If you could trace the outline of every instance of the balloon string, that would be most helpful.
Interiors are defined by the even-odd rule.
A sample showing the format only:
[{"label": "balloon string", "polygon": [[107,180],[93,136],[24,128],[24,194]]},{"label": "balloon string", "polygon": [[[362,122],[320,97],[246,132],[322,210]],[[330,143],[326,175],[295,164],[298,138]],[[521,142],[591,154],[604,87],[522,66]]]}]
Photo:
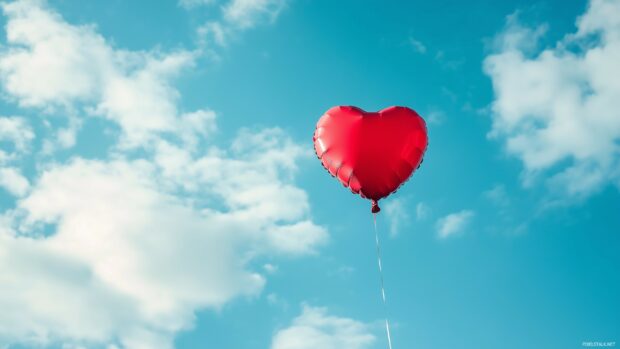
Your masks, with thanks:
[{"label": "balloon string", "polygon": [[377,226],[376,217],[376,213],[373,213],[374,222],[374,226],[376,246],[376,250],[378,263],[378,267],[380,279],[381,293],[384,311],[386,332],[388,344],[388,348],[392,349],[390,329],[388,317],[386,297],[385,292],[383,270],[382,265],[381,248]]}]

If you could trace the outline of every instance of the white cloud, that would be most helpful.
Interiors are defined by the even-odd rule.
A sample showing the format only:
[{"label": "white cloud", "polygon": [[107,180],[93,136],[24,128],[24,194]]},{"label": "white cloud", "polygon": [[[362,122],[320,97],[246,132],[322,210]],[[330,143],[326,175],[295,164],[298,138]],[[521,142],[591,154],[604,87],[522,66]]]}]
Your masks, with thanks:
[{"label": "white cloud", "polygon": [[410,218],[405,203],[402,199],[398,198],[394,198],[387,201],[384,205],[384,210],[390,226],[390,236],[394,237],[398,235],[401,229],[401,226],[408,223]]},{"label": "white cloud", "polygon": [[[219,307],[238,295],[253,295],[260,292],[265,282],[265,277],[249,269],[247,262],[262,255],[310,253],[327,239],[326,231],[307,220],[308,208],[305,193],[287,183],[287,170],[278,170],[277,157],[254,159],[246,153],[238,153],[233,157],[211,155],[195,160],[197,168],[187,168],[193,177],[193,195],[176,196],[174,188],[165,184],[169,181],[186,181],[162,170],[157,165],[145,160],[91,161],[76,159],[66,165],[53,165],[43,173],[28,195],[19,202],[18,216],[13,223],[14,231],[2,234],[0,246],[2,259],[0,277],[3,287],[0,291],[0,344],[29,341],[44,343],[48,341],[110,343],[117,337],[124,348],[170,348],[175,333],[192,325],[194,313],[198,309]],[[38,232],[46,223],[55,226],[53,234],[46,238],[37,238]],[[274,143],[274,151],[288,151],[282,143]],[[219,170],[231,176],[236,169],[241,171],[237,178],[226,178]],[[214,210],[212,202],[220,202],[225,206]],[[256,189],[266,196],[252,194]],[[259,179],[248,183],[252,175]],[[266,181],[274,184],[264,189]]]},{"label": "white cloud", "polygon": [[293,322],[290,326],[279,331],[274,336],[271,349],[314,349],[318,348],[327,349],[369,349],[374,344],[376,339],[370,330],[370,326],[366,324],[353,319],[329,315],[326,308],[313,307],[305,305],[301,315],[293,320]]},{"label": "white cloud", "polygon": [[[0,54],[0,76],[5,94],[20,106],[46,114],[58,110],[69,115],[65,127],[48,123],[55,137],[66,133],[60,145],[73,143],[83,117],[101,117],[107,126],[118,126],[122,133],[101,159],[84,159],[74,155],[60,162],[32,151],[36,174],[28,179],[10,162],[29,153],[34,133],[22,118],[0,118],[0,139],[13,144],[2,159],[2,185],[21,196],[13,207],[0,215],[0,348],[22,342],[36,346],[60,344],[70,348],[103,346],[128,349],[172,349],[175,334],[192,326],[196,310],[219,308],[236,297],[252,297],[261,291],[267,279],[250,266],[264,257],[311,254],[329,238],[326,231],[312,222],[307,194],[294,183],[298,162],[310,154],[279,129],[241,130],[229,149],[211,145],[208,136],[216,131],[216,113],[205,110],[185,112],[178,107],[179,92],[172,86],[172,77],[194,64],[194,52],[127,51],[115,48],[90,26],[71,26],[42,1],[24,0],[1,5],[6,17],[7,42]],[[54,138],[42,139],[41,152],[56,145]]]},{"label": "white cloud", "polygon": [[287,0],[231,0],[221,6],[221,18],[207,21],[196,30],[204,47],[212,43],[222,46],[225,46],[230,38],[245,30],[253,28],[260,24],[275,22],[280,14],[285,8],[288,2]]},{"label": "white cloud", "polygon": [[5,164],[19,157],[23,154],[27,152],[31,142],[35,137],[34,133],[26,120],[20,117],[0,117],[0,165]]},{"label": "white cloud", "polygon": [[24,177],[18,169],[11,167],[6,168],[0,168],[0,187],[2,187],[12,194],[16,196],[23,196],[28,190],[30,185],[28,179]]},{"label": "white cloud", "polygon": [[492,105],[493,115],[493,128],[489,136],[505,142],[507,151],[521,159],[525,168],[524,175],[526,185],[541,174],[550,175],[547,184],[567,195],[574,197],[586,197],[609,183],[620,185],[620,88],[616,72],[620,71],[620,2],[612,0],[592,0],[584,14],[577,19],[577,32],[567,35],[553,47],[537,50],[538,38],[544,34],[546,27],[530,28],[520,25],[515,15],[509,17],[506,29],[496,40],[496,51],[484,60],[484,70],[491,77],[496,97]]},{"label": "white cloud", "polygon": [[182,50],[169,53],[117,50],[95,31],[95,26],[76,26],[65,22],[59,14],[48,8],[44,1],[23,0],[3,4],[2,9],[7,19],[6,28],[7,46],[0,55],[0,76],[5,92],[22,106],[36,107],[46,113],[61,108],[69,117],[69,127],[58,133],[59,145],[66,148],[75,144],[75,134],[81,125],[76,120],[80,113],[103,117],[118,123],[121,127],[124,147],[143,146],[150,143],[156,135],[165,133],[176,135],[187,131],[187,127],[179,120],[177,106],[178,92],[170,86],[170,81],[184,69],[192,66],[197,56],[196,52]]},{"label": "white cloud", "polygon": [[[327,237],[324,228],[316,225],[312,222],[308,220],[304,220],[294,224],[273,226],[266,232],[268,236],[269,247],[275,250],[293,254],[300,254],[315,253],[315,247],[324,243]],[[294,201],[287,201],[280,204],[288,204],[299,203]],[[283,206],[281,205],[277,208],[280,210],[285,210]],[[308,204],[305,201],[302,205]]]},{"label": "white cloud", "polygon": [[469,224],[475,214],[472,210],[463,210],[457,213],[453,213],[441,218],[436,222],[436,226],[437,232],[439,238],[444,239],[457,234],[462,233]]},{"label": "white cloud", "polygon": [[123,74],[108,78],[102,89],[102,94],[94,113],[105,117],[117,122],[123,129],[126,140],[129,146],[145,144],[151,140],[151,136],[155,133],[179,131],[177,123],[179,121],[176,103],[178,92],[169,86],[168,79],[179,73],[180,70],[193,64],[194,56],[189,52],[177,52],[158,58],[148,57],[144,62],[140,70],[127,75]]},{"label": "white cloud", "polygon": [[265,20],[274,21],[286,4],[286,0],[231,0],[223,9],[224,17],[228,23],[230,23],[242,29],[250,28]]},{"label": "white cloud", "polygon": [[5,90],[23,106],[44,106],[48,103],[65,104],[78,100],[93,98],[96,93],[97,85],[103,81],[105,74],[114,70],[111,64],[113,53],[102,38],[94,32],[94,28],[87,26],[72,26],[63,22],[59,15],[44,8],[42,1],[27,0],[2,4],[2,10],[7,18],[6,31],[8,45],[0,57],[0,70]]},{"label": "white cloud", "polygon": [[[72,115],[69,115],[66,119],[66,127],[58,127],[50,132],[55,135],[44,139],[41,152],[46,155],[52,155],[56,150],[63,149],[68,149],[74,146],[76,142],[77,133],[78,133],[82,125],[82,119]],[[48,120],[45,120],[44,122],[51,130],[52,128]]]}]

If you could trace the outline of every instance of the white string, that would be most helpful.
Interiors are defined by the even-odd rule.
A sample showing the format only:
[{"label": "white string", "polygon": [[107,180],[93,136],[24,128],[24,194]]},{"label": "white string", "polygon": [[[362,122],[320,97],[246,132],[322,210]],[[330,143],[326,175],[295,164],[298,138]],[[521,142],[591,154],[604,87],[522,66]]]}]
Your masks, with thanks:
[{"label": "white string", "polygon": [[381,292],[383,304],[385,319],[385,324],[388,344],[388,348],[392,349],[391,338],[389,323],[387,312],[387,306],[385,293],[384,280],[382,265],[381,250],[379,236],[377,228],[376,213],[373,213],[374,219],[374,226],[376,246],[378,265],[380,280]]}]

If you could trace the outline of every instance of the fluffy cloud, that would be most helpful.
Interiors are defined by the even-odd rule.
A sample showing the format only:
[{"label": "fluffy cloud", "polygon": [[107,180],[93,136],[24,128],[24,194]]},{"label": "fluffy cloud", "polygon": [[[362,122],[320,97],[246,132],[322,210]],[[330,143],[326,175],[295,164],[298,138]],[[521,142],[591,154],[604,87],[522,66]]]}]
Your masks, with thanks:
[{"label": "fluffy cloud", "polygon": [[437,232],[439,238],[444,239],[455,235],[463,232],[474,216],[475,214],[472,210],[463,210],[462,211],[450,214],[446,216],[441,218],[436,222],[436,226]]},{"label": "fluffy cloud", "polygon": [[56,136],[66,134],[65,144],[71,144],[84,117],[100,117],[113,129],[121,129],[117,142],[99,159],[84,159],[74,155],[62,161],[41,155],[55,139],[42,140],[40,147],[32,150],[36,173],[28,179],[13,160],[29,155],[34,132],[23,118],[0,118],[0,140],[11,145],[0,154],[0,184],[18,196],[15,206],[0,215],[0,348],[21,342],[38,346],[60,343],[67,347],[100,347],[133,349],[172,348],[175,334],[192,326],[196,310],[218,308],[236,297],[252,297],[261,291],[267,279],[252,267],[267,253],[270,257],[311,254],[328,239],[327,231],[311,221],[307,194],[294,183],[298,162],[311,155],[279,129],[241,130],[229,147],[223,148],[210,143],[208,136],[217,130],[214,111],[181,112],[178,104],[179,94],[172,84],[172,78],[194,63],[195,52],[126,51],[114,48],[91,26],[73,26],[41,1],[24,0],[1,5],[6,17],[7,43],[0,54],[0,76],[5,94],[19,106],[45,114],[67,114],[67,128],[50,125]]},{"label": "fluffy cloud", "polygon": [[274,336],[271,349],[313,349],[317,348],[328,349],[339,349],[343,348],[352,349],[368,349],[374,344],[376,339],[370,330],[370,326],[356,320],[348,318],[329,315],[326,308],[321,308],[304,306],[302,313],[299,317],[295,318],[290,326],[279,331]]},{"label": "fluffy cloud", "polygon": [[21,173],[18,169],[11,167],[6,168],[0,168],[0,187],[2,187],[12,194],[18,196],[22,196],[28,191],[29,187],[29,181]]},{"label": "fluffy cloud", "polygon": [[524,165],[526,185],[540,174],[550,174],[549,185],[572,197],[584,197],[598,190],[608,183],[620,184],[620,86],[616,74],[620,69],[620,2],[612,0],[591,0],[587,10],[576,22],[577,32],[567,35],[552,47],[538,51],[538,39],[544,34],[546,27],[530,28],[520,25],[515,15],[509,17],[506,29],[496,38],[496,51],[484,60],[484,70],[491,77],[496,98],[492,105],[493,127],[490,136],[504,141],[508,152],[520,158]]},{"label": "fluffy cloud", "polygon": [[[155,161],[119,159],[111,161],[74,159],[69,164],[50,164],[10,216],[10,229],[0,235],[0,280],[3,286],[0,290],[0,344],[19,342],[45,343],[55,341],[74,343],[113,343],[117,338],[123,348],[171,348],[175,333],[192,325],[194,312],[198,309],[219,307],[234,297],[259,293],[265,282],[264,277],[248,267],[248,263],[266,253],[294,255],[311,253],[328,238],[326,231],[308,220],[308,205],[305,193],[290,183],[292,163],[280,164],[279,155],[297,153],[296,145],[282,135],[264,149],[266,155],[257,157],[247,152],[246,137],[235,142],[241,149],[230,150],[212,149],[211,154],[193,160],[187,168],[188,177],[179,177],[171,164],[161,165]],[[185,195],[176,195],[181,189]]]},{"label": "fluffy cloud", "polygon": [[184,69],[193,66],[197,53],[187,51],[178,51],[169,53],[117,50],[95,31],[94,26],[76,26],[65,22],[60,15],[47,7],[43,1],[23,0],[3,4],[2,9],[7,19],[6,28],[7,46],[0,56],[0,76],[5,92],[22,106],[39,108],[45,112],[60,110],[70,118],[69,126],[58,133],[57,137],[64,138],[60,145],[64,147],[72,146],[80,123],[75,120],[81,114],[103,117],[115,122],[121,127],[123,140],[122,146],[133,147],[149,144],[158,135],[167,133],[174,135],[183,134],[188,128],[177,109],[178,92],[170,86],[170,81]]},{"label": "fluffy cloud", "polygon": [[[255,161],[217,156],[210,156],[197,161],[219,162],[222,167],[234,166],[248,169],[277,187],[267,188],[263,199],[245,198],[253,187],[261,189],[260,183],[238,184],[239,197],[224,190],[211,194],[203,189],[195,189],[201,195],[223,203],[228,207],[216,210],[204,203],[190,202],[195,196],[177,196],[162,190],[168,178],[157,165],[143,160],[117,160],[109,162],[76,159],[65,165],[55,165],[43,172],[30,194],[19,202],[13,233],[1,235],[0,252],[2,257],[0,303],[3,311],[0,317],[0,343],[56,341],[106,343],[118,338],[121,346],[128,348],[171,348],[174,333],[192,325],[194,310],[219,307],[236,296],[257,294],[265,283],[264,277],[247,268],[247,262],[265,253],[301,254],[310,252],[326,240],[326,232],[306,219],[307,203],[304,196],[289,195],[288,187],[274,170],[278,166],[259,159]],[[195,183],[218,189],[221,185],[207,178],[196,178]],[[54,226],[51,236],[43,238],[44,226]],[[233,185],[238,179],[230,179],[223,187]]]},{"label": "fluffy cloud", "polygon": [[76,27],[63,22],[59,15],[44,8],[41,1],[32,1],[5,2],[1,7],[7,19],[6,30],[8,47],[2,54],[0,61],[0,72],[5,90],[23,106],[42,106],[51,103],[62,105],[78,100],[94,98],[98,84],[104,79],[104,75],[114,70],[111,64],[113,53],[102,37],[96,34],[92,27]]}]

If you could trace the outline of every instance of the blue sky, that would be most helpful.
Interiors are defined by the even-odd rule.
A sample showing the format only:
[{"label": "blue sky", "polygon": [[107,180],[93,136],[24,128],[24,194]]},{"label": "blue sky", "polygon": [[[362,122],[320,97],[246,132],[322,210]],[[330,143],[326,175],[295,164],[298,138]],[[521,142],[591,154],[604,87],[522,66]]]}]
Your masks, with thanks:
[{"label": "blue sky", "polygon": [[391,2],[282,0],[56,1],[25,0],[2,3],[0,58],[0,348],[95,348],[374,349],[386,347],[369,202],[351,194],[326,173],[313,153],[311,139],[317,119],[333,105],[355,105],[370,111],[401,104],[415,109],[427,120],[430,142],[424,164],[400,190],[383,201],[377,224],[383,243],[384,272],[394,348],[581,348],[593,343],[614,343],[620,339],[620,205],[620,84],[620,3],[614,0],[562,1]]}]

